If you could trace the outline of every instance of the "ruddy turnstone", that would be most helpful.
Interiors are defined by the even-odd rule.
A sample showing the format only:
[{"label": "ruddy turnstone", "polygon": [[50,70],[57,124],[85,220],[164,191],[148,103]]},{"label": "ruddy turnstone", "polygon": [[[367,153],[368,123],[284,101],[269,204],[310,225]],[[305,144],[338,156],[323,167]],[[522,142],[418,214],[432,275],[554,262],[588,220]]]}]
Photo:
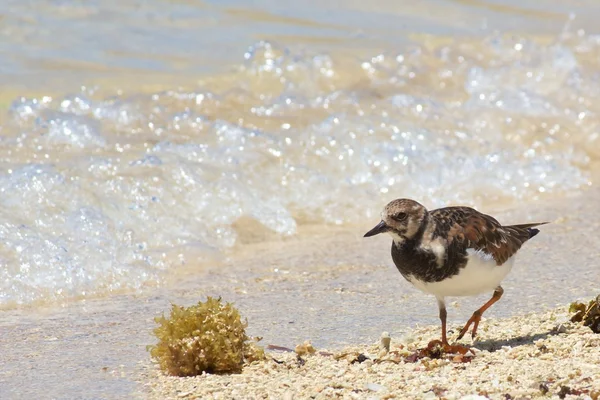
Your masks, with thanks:
[{"label": "ruddy turnstone", "polygon": [[494,218],[468,207],[448,207],[429,211],[418,202],[408,199],[397,199],[386,205],[382,213],[382,221],[363,236],[367,237],[386,232],[392,236],[393,240],[391,251],[393,261],[403,277],[419,289],[436,297],[442,326],[442,345],[449,346],[446,334],[446,316],[445,297],[450,296],[467,296],[476,295],[493,290],[493,297],[474,313],[460,332],[458,339],[462,338],[473,324],[472,335],[474,339],[483,313],[502,297],[503,290],[500,284],[512,268],[515,254],[523,244],[537,234],[540,230],[532,228],[548,222],[503,226]]}]

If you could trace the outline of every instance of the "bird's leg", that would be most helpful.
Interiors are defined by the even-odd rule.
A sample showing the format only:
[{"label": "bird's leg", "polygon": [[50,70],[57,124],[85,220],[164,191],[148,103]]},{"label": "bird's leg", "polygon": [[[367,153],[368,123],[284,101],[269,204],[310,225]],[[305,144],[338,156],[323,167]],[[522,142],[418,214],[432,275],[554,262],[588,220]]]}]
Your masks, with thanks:
[{"label": "bird's leg", "polygon": [[472,338],[475,338],[478,326],[481,319],[482,314],[502,297],[504,291],[502,287],[498,286],[495,290],[491,299],[487,302],[480,308],[473,313],[472,317],[468,320],[466,324],[461,331],[458,337],[458,341],[466,334],[472,323],[473,325]]},{"label": "bird's leg", "polygon": [[449,345],[447,339],[447,327],[446,323],[447,319],[447,311],[445,305],[444,299],[442,298],[438,298],[439,317],[441,321],[442,335],[442,343],[445,347]]},{"label": "bird's leg", "polygon": [[442,332],[442,336],[441,340],[432,340],[424,351],[426,355],[430,357],[437,352],[436,348],[440,349],[441,348],[444,353],[449,353],[466,354],[469,350],[469,348],[461,345],[450,345],[447,340],[447,311],[445,306],[445,302],[443,297],[437,299],[438,303],[439,312],[439,316],[441,321]]}]

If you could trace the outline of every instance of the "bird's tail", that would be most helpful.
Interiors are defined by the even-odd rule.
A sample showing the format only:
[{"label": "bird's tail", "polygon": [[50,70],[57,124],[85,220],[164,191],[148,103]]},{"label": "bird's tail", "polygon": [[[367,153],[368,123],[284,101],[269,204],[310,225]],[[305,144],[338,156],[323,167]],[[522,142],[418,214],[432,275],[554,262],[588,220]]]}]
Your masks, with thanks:
[{"label": "bird's tail", "polygon": [[529,240],[540,232],[539,229],[535,229],[534,227],[550,223],[548,222],[542,222],[540,223],[534,223],[515,225],[510,226],[510,228],[513,228],[517,230],[526,230],[529,234]]}]

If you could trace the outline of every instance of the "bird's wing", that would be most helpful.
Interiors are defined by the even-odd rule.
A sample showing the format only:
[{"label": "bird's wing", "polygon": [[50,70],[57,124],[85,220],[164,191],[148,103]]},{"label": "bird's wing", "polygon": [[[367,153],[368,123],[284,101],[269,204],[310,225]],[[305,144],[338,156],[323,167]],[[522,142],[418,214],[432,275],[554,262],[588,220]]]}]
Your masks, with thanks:
[{"label": "bird's wing", "polygon": [[449,240],[454,244],[481,251],[491,255],[499,266],[501,265],[517,252],[524,243],[540,231],[536,229],[530,229],[536,226],[545,224],[548,222],[507,226],[503,226],[494,218],[468,207],[448,207],[431,211],[431,215],[435,218],[437,227],[447,233]]}]

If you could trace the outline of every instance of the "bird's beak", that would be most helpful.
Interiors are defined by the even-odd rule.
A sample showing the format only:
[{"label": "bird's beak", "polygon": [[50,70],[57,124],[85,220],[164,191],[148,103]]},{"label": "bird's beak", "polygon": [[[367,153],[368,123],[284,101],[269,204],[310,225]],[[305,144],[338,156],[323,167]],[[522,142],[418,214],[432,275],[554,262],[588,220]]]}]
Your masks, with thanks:
[{"label": "bird's beak", "polygon": [[387,232],[388,228],[384,221],[382,221],[378,224],[372,229],[365,234],[364,237],[368,237],[376,235],[382,233]]}]

